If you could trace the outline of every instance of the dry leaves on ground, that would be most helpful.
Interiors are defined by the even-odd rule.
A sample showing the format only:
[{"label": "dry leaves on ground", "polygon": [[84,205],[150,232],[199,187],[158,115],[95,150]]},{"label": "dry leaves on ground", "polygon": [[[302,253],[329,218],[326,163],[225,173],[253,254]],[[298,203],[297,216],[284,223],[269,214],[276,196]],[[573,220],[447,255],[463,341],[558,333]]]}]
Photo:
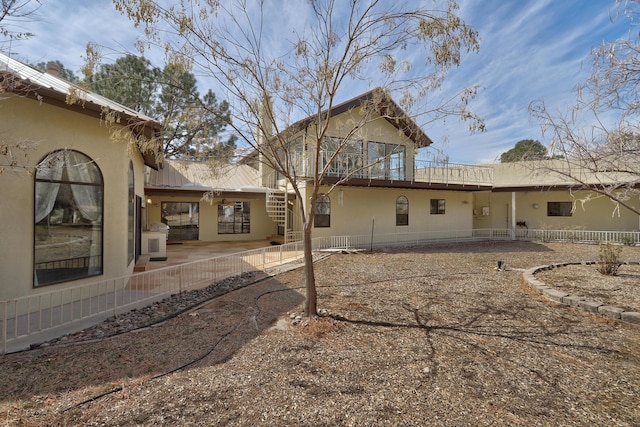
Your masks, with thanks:
[{"label": "dry leaves on ground", "polygon": [[[289,314],[302,309],[304,272],[295,270],[230,293],[155,327],[101,341],[73,346],[56,346],[0,357],[0,421],[17,425],[314,425],[635,425],[640,418],[637,397],[640,392],[640,328],[615,322],[545,300],[521,283],[519,270],[543,264],[596,259],[598,250],[595,246],[503,242],[394,249],[369,253],[334,255],[316,264],[319,305],[331,315],[290,327]],[[623,257],[639,260],[640,248],[624,248]],[[498,259],[507,263],[507,271],[495,271]],[[101,398],[81,403],[111,390]]]}]

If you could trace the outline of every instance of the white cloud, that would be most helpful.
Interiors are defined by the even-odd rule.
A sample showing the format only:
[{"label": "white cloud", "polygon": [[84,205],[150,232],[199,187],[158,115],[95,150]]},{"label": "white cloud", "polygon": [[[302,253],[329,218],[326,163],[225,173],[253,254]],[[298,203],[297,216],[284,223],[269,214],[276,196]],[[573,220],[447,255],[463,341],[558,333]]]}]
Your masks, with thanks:
[{"label": "white cloud", "polygon": [[[487,132],[470,136],[466,125],[455,119],[426,125],[425,130],[436,142],[436,147],[444,148],[452,161],[471,163],[493,161],[521,139],[538,139],[544,142],[539,125],[530,122],[527,106],[531,101],[543,99],[552,110],[565,110],[576,99],[573,91],[577,83],[586,76],[590,49],[606,41],[612,41],[626,34],[628,27],[625,22],[611,23],[607,10],[614,5],[614,1],[585,2],[581,0],[521,0],[517,1],[491,0],[460,0],[460,15],[478,30],[481,40],[480,52],[464,55],[461,66],[451,71],[440,93],[433,96],[447,96],[475,83],[483,88],[471,108],[486,119]],[[77,1],[73,0],[48,0],[39,9],[40,21],[21,24],[36,34],[34,38],[11,46],[12,54],[19,59],[34,63],[58,59],[74,72],[82,66],[86,44],[91,41],[107,47],[103,51],[111,61],[126,51],[133,51],[135,38],[140,33],[127,18],[118,13],[110,0]],[[266,10],[265,24],[278,23],[264,28],[263,40],[270,51],[283,52],[295,37],[294,31],[309,31],[307,2],[274,0]],[[342,100],[349,99],[370,88],[357,82],[344,89]],[[157,50],[146,56],[157,66],[162,66],[162,53]],[[215,88],[214,81],[202,80],[203,85]]]}]

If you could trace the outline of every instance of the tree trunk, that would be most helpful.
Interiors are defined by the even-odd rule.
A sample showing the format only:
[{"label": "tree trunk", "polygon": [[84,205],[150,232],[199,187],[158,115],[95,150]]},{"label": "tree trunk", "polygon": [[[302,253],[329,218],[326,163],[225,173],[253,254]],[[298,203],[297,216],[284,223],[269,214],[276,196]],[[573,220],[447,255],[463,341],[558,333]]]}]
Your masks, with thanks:
[{"label": "tree trunk", "polygon": [[310,317],[317,315],[317,297],[313,259],[311,232],[311,225],[306,223],[305,223],[303,231],[303,245],[304,251],[305,273],[306,294],[306,298],[304,312],[305,316]]}]

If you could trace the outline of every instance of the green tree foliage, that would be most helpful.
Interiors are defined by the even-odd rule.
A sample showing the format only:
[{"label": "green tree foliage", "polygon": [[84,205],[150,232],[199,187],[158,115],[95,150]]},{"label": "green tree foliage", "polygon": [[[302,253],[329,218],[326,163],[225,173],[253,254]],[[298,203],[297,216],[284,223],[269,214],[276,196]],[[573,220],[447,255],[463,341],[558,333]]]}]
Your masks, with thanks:
[{"label": "green tree foliage", "polygon": [[543,144],[536,140],[527,139],[517,142],[513,148],[501,154],[500,159],[501,163],[515,162],[520,161],[541,160],[549,158],[547,149]]},{"label": "green tree foliage", "polygon": [[169,64],[162,70],[154,66],[145,58],[130,54],[119,58],[112,64],[101,64],[96,72],[87,77],[86,82],[91,90],[135,110],[157,119],[165,126],[162,141],[165,156],[172,158],[207,159],[215,156],[219,160],[227,161],[232,158],[236,147],[234,134],[222,142],[221,138],[230,122],[229,107],[227,101],[219,102],[211,89],[202,98],[197,89],[197,82],[194,75],[180,67]]},{"label": "green tree foliage", "polygon": [[164,141],[164,150],[167,156],[193,159],[206,158],[228,159],[232,158],[236,147],[236,136],[232,135],[225,141],[220,141],[220,135],[223,134],[231,120],[228,102],[218,102],[216,95],[210,89],[204,96],[200,97],[195,76],[181,67],[169,64],[164,69],[159,78],[161,89],[156,107],[156,116],[163,119],[165,132]]},{"label": "green tree foliage", "polygon": [[70,82],[78,82],[79,80],[75,73],[64,66],[62,62],[58,60],[46,62],[39,62],[34,67],[41,71],[46,72],[48,71],[49,67],[53,66],[55,68],[58,75],[63,78]]},{"label": "green tree foliage", "polygon": [[117,59],[113,64],[101,64],[97,71],[86,78],[86,82],[91,90],[123,105],[150,116],[154,115],[156,108],[159,70],[151,65],[147,59],[133,55],[127,55]]}]

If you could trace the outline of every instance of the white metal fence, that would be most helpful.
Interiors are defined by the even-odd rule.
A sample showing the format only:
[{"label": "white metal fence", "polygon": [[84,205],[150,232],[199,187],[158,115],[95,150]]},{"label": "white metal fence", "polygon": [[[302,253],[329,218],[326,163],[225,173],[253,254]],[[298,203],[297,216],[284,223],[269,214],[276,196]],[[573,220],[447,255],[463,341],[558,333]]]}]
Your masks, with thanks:
[{"label": "white metal fence", "polygon": [[[171,294],[209,285],[225,278],[248,272],[268,269],[301,259],[303,255],[302,243],[300,241],[201,260],[126,276],[4,301],[0,301],[0,316],[1,352],[14,351],[59,336],[63,333],[93,325],[108,317],[150,304]],[[358,248],[370,249],[388,246],[412,246],[425,244],[496,240],[528,240],[597,243],[612,242],[631,245],[640,245],[640,232],[573,230],[529,230],[528,229],[476,229],[387,234],[321,237],[313,239],[313,250]]]},{"label": "white metal fence", "polygon": [[75,330],[79,330],[112,316],[137,308],[145,306],[172,294],[195,288],[204,287],[228,277],[239,275],[246,272],[264,270],[303,258],[302,242],[294,242],[288,244],[268,247],[171,266],[112,279],[95,282],[8,300],[0,302],[0,346],[1,353],[27,348],[32,344],[41,342]]}]

